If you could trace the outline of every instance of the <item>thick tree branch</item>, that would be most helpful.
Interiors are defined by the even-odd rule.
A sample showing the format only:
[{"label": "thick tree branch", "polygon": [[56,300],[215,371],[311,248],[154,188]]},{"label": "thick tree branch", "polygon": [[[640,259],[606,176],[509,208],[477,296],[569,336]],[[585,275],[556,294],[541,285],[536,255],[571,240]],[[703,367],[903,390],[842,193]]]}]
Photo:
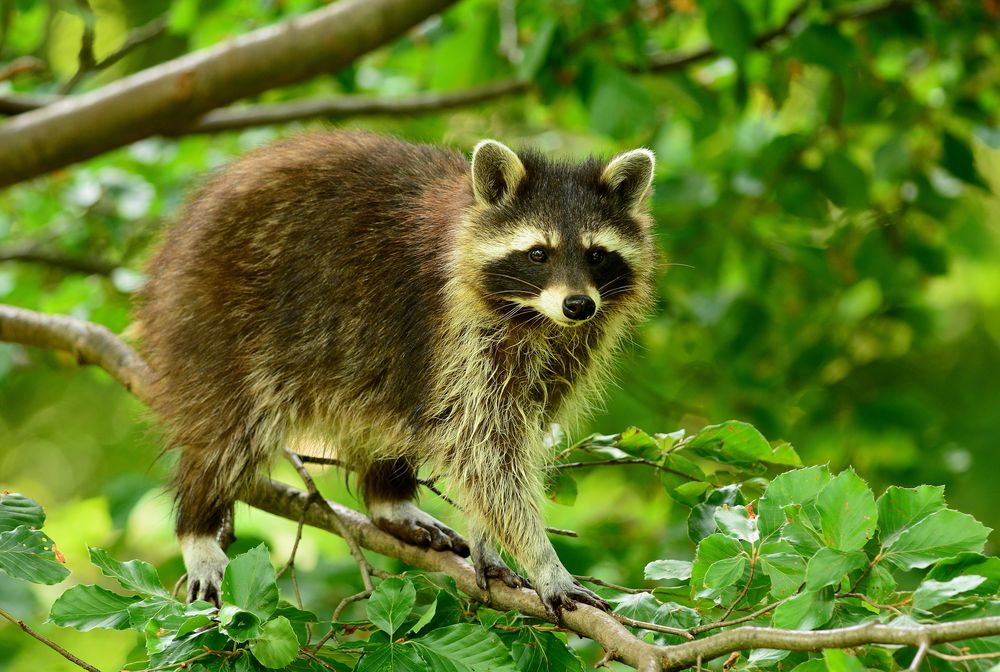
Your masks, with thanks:
[{"label": "thick tree branch", "polygon": [[[190,125],[165,132],[164,135],[175,137],[192,134],[207,134],[317,118],[340,119],[351,117],[389,115],[394,116],[428,114],[469,106],[503,97],[528,92],[531,83],[520,80],[510,79],[452,92],[427,92],[391,98],[376,98],[364,96],[344,96],[309,98],[281,103],[225,107],[211,111]],[[31,96],[14,94],[0,95],[0,114],[18,114],[45,106],[59,100],[60,96]]]},{"label": "thick tree branch", "polygon": [[239,99],[343,67],[359,56],[391,40],[423,20],[453,4],[455,0],[343,0],[317,10],[235,38],[147,69],[84,95],[64,98],[48,106],[12,118],[0,126],[0,187],[31,178],[155,134],[168,132],[188,124],[207,112]]},{"label": "thick tree branch", "polygon": [[[937,654],[930,647],[942,643],[1000,635],[1000,616],[915,626],[871,623],[852,627],[817,631],[793,631],[764,627],[744,626],[677,645],[659,646],[640,640],[611,614],[580,604],[576,610],[563,612],[565,627],[604,646],[609,659],[618,659],[640,670],[674,670],[693,666],[730,653],[756,648],[808,651],[878,644],[924,647],[929,655]],[[409,545],[380,530],[366,516],[332,501],[326,507],[310,506],[310,494],[279,482],[261,481],[243,500],[255,507],[293,521],[304,520],[306,524],[335,533],[345,529],[359,545],[424,570],[446,572],[465,593],[486,601],[499,610],[515,609],[529,616],[545,618],[545,609],[534,590],[508,588],[500,582],[493,582],[488,595],[478,588],[472,565],[453,554]],[[84,363],[98,364],[142,400],[148,401],[148,382],[152,374],[147,365],[127,345],[106,328],[80,320],[0,305],[0,340],[72,352]]]},{"label": "thick tree branch", "polygon": [[81,364],[93,364],[103,369],[142,401],[148,403],[151,372],[146,363],[127,345],[108,329],[100,325],[65,316],[48,315],[7,305],[0,305],[0,341],[68,352],[73,354]]}]

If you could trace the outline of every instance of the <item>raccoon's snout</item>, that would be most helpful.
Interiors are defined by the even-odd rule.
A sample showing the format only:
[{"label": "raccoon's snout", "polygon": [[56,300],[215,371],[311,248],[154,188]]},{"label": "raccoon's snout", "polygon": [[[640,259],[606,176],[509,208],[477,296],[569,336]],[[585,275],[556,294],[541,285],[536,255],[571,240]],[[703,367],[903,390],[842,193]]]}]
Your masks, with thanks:
[{"label": "raccoon's snout", "polygon": [[588,319],[594,315],[596,311],[596,302],[587,295],[571,295],[564,299],[562,307],[563,314],[569,319],[577,321],[583,321]]}]

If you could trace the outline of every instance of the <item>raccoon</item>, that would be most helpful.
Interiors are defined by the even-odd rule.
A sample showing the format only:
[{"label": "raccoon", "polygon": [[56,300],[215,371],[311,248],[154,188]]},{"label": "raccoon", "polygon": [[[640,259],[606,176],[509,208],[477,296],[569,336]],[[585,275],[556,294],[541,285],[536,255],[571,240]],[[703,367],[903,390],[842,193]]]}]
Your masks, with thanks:
[{"label": "raccoon", "polygon": [[[492,579],[536,589],[553,621],[580,602],[607,609],[607,602],[577,583],[560,562],[545,532],[541,511],[546,428],[553,422],[570,423],[598,396],[618,344],[650,308],[655,251],[647,205],[654,169],[654,154],[639,148],[606,161],[551,162],[532,150],[516,153],[498,141],[484,140],[475,147],[470,161],[457,152],[361,132],[325,132],[300,136],[250,153],[221,171],[188,201],[147,268],[149,279],[138,311],[145,353],[155,372],[152,406],[165,424],[168,446],[181,450],[176,470],[176,529],[188,573],[188,598],[216,601],[227,557],[217,535],[233,504],[284,447],[311,444],[351,465],[373,523],[406,542],[471,557],[482,589]],[[416,507],[419,467],[447,479],[468,516],[468,540]],[[504,564],[497,542],[513,556],[527,580]]]}]

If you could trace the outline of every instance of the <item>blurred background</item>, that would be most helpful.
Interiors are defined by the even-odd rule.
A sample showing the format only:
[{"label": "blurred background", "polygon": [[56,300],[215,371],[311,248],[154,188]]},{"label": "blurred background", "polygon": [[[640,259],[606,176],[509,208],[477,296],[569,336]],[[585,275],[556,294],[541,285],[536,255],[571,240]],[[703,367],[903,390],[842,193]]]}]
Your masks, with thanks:
[{"label": "blurred background", "polygon": [[[771,440],[789,440],[807,462],[853,467],[880,492],[886,485],[944,484],[950,505],[1000,528],[997,482],[1000,468],[1000,172],[1000,5],[995,0],[846,2],[838,0],[466,0],[345,69],[268,93],[249,103],[354,96],[405,103],[423,92],[463,92],[489,85],[490,95],[445,109],[317,119],[172,139],[154,138],[0,192],[0,302],[93,320],[119,332],[129,326],[131,297],[142,284],[142,264],[188,191],[216,166],[272,139],[327,126],[365,128],[467,151],[484,136],[574,159],[647,146],[659,157],[653,206],[663,258],[658,307],[627,351],[605,409],[583,429],[611,434],[632,425],[657,433],[735,419],[751,422]],[[98,580],[86,559],[86,544],[157,563],[165,582],[174,582],[183,570],[171,533],[170,495],[162,489],[172,458],[161,454],[156,427],[139,404],[100,370],[78,368],[68,355],[0,344],[0,488],[24,492],[45,505],[47,530],[66,557],[74,582]],[[316,0],[0,0],[0,71],[21,64],[0,81],[0,110],[19,95],[83,93],[145,67],[314,9]],[[654,473],[626,467],[593,471],[581,479],[575,506],[551,505],[549,523],[581,532],[579,540],[554,540],[570,569],[637,586],[646,561],[688,554],[684,508],[667,498]],[[357,572],[341,541],[308,532],[298,558],[304,598],[318,612],[356,590]],[[41,631],[101,667],[120,667],[136,644],[130,633],[85,634],[44,625]],[[0,628],[0,669],[16,671],[69,665],[12,628]],[[0,606],[39,624],[62,587],[29,587],[0,575]],[[265,539],[280,557],[291,546],[296,526],[244,509],[239,514],[240,547]],[[109,66],[79,73],[81,41],[90,34],[98,63],[151,21],[156,33]],[[324,479],[329,495],[359,507],[336,473]],[[461,525],[454,513],[428,493],[427,508]],[[277,475],[298,482],[281,466]]]}]

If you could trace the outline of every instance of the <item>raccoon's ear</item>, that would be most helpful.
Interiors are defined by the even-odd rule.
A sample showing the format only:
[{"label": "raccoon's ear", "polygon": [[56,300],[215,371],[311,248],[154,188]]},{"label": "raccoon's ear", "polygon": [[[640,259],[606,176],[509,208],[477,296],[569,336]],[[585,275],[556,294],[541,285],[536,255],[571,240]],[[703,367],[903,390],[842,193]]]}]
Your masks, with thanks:
[{"label": "raccoon's ear", "polygon": [[601,182],[607,186],[610,191],[620,197],[629,210],[635,210],[641,206],[651,191],[655,164],[655,157],[652,151],[642,148],[619,154],[609,162],[601,174]]},{"label": "raccoon's ear", "polygon": [[486,205],[498,205],[513,198],[518,186],[526,174],[525,169],[521,161],[513,151],[502,143],[492,140],[483,140],[477,144],[473,151],[471,167],[473,190],[476,200]]}]

